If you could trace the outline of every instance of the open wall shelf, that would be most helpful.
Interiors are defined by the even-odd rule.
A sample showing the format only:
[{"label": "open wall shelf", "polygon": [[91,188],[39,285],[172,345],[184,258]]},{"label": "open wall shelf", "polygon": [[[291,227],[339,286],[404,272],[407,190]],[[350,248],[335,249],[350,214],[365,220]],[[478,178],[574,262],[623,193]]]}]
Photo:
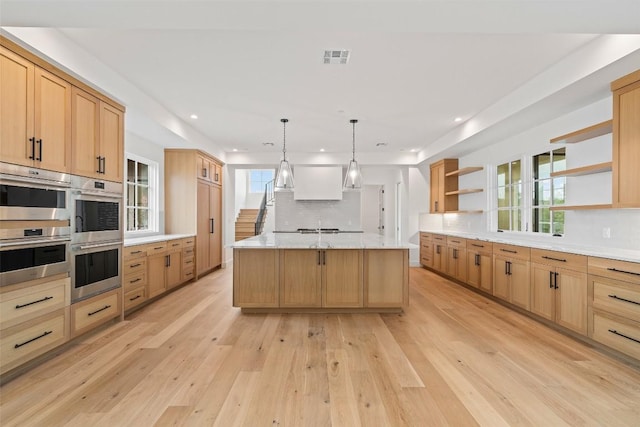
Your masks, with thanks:
[{"label": "open wall shelf", "polygon": [[483,167],[467,167],[459,169],[446,173],[445,175],[446,177],[453,176],[460,176],[472,173],[483,170]]},{"label": "open wall shelf", "polygon": [[565,176],[569,177],[574,176],[580,176],[600,173],[612,171],[612,162],[605,162],[601,163],[592,165],[576,168],[551,173],[551,177],[560,177]]},{"label": "open wall shelf", "polygon": [[447,192],[444,194],[448,196],[451,195],[459,195],[475,193],[481,192],[483,191],[482,187],[477,189],[464,189],[453,191]]},{"label": "open wall shelf", "polygon": [[607,120],[607,121],[594,125],[560,136],[554,138],[550,140],[550,143],[577,143],[613,132],[612,131],[612,120]]},{"label": "open wall shelf", "polygon": [[610,209],[614,206],[611,204],[595,204],[591,205],[568,205],[554,206],[550,207],[550,211],[556,211],[577,210],[593,210],[606,209]]}]

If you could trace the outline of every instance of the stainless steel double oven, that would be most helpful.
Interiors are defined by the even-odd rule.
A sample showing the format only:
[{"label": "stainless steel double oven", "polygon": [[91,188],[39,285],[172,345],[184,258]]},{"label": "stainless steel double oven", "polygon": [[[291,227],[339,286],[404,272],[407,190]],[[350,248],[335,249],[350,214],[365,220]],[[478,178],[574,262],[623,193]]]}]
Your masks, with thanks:
[{"label": "stainless steel double oven", "polygon": [[71,265],[69,247],[70,243],[69,208],[70,175],[9,164],[0,162],[0,286],[8,285],[69,272]]},{"label": "stainless steel double oven", "polygon": [[121,254],[123,241],[122,216],[123,188],[122,184],[107,181],[71,176],[71,263],[72,293],[71,298],[73,302],[88,298],[92,296],[121,286]]},{"label": "stainless steel double oven", "polygon": [[72,282],[71,301],[75,302],[121,286],[121,255],[123,239],[123,188],[122,184],[37,169],[0,162],[0,286],[9,285],[63,273],[70,274]]}]

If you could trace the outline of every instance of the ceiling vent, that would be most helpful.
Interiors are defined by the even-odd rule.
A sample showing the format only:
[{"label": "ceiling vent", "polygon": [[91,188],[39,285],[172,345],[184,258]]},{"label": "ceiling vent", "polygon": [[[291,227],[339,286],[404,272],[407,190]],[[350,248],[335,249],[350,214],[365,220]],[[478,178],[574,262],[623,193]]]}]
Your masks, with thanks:
[{"label": "ceiling vent", "polygon": [[324,64],[347,64],[350,54],[350,50],[324,50],[324,56],[323,60]]}]

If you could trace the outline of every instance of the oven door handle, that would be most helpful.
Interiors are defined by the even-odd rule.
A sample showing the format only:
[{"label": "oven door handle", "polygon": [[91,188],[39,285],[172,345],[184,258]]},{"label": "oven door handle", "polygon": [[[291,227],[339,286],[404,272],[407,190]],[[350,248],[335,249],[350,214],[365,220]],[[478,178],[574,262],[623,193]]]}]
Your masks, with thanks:
[{"label": "oven door handle", "polygon": [[14,242],[0,243],[0,248],[6,247],[21,246],[32,246],[38,244],[43,244],[63,242],[70,242],[69,236],[64,238],[53,238],[47,239],[27,240],[29,239]]},{"label": "oven door handle", "polygon": [[121,245],[124,243],[121,241],[111,241],[113,242],[108,242],[96,244],[82,245],[79,246],[80,251],[81,250],[97,248],[109,246],[114,246]]},{"label": "oven door handle", "polygon": [[92,196],[101,198],[105,198],[117,200],[121,200],[123,195],[119,194],[100,192],[96,192],[80,190],[75,190],[71,192],[73,195],[86,196]]},{"label": "oven door handle", "polygon": [[1,181],[19,184],[23,184],[23,186],[32,186],[36,188],[43,189],[49,189],[61,191],[68,190],[70,187],[70,183],[66,182],[41,179],[26,177],[18,177],[11,175],[4,174],[0,174],[0,179]]}]

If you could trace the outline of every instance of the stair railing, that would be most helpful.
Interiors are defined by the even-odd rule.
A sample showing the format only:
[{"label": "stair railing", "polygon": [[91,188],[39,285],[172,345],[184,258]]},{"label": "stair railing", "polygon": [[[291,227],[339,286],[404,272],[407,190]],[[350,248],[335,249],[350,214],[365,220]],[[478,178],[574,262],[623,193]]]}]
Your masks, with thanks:
[{"label": "stair railing", "polygon": [[257,218],[256,219],[254,227],[254,235],[260,235],[263,231],[267,208],[267,203],[273,201],[274,197],[274,179],[265,184],[265,191],[261,203]]}]

